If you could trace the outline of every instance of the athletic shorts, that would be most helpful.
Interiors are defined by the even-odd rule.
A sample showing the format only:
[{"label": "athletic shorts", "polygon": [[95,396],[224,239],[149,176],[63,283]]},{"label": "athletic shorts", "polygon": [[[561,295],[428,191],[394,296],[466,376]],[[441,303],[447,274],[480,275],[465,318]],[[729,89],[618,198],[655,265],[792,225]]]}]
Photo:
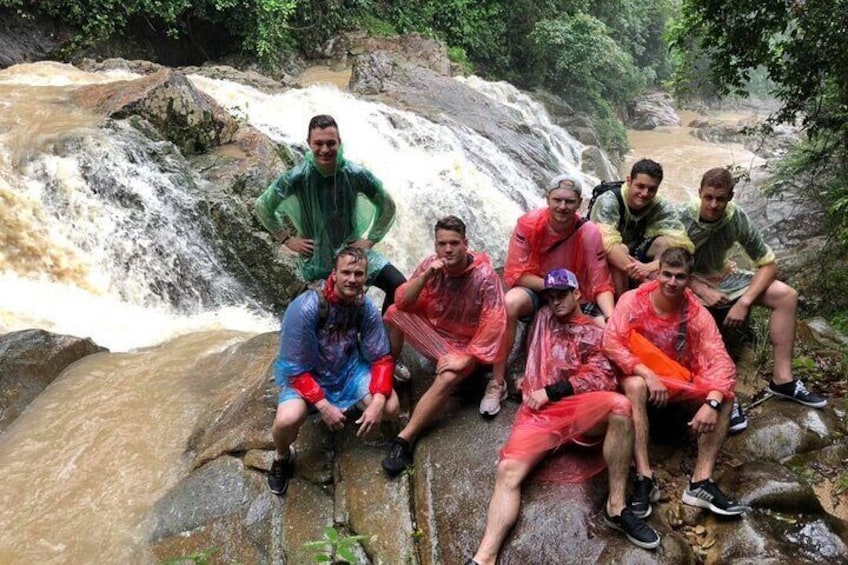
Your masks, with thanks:
[{"label": "athletic shorts", "polygon": [[[370,364],[360,360],[349,366],[347,378],[341,380],[335,386],[323,384],[319,378],[318,381],[324,391],[325,397],[330,403],[344,411],[354,406],[365,398],[370,392]],[[284,380],[280,386],[280,391],[278,397],[278,404],[302,397]]]}]

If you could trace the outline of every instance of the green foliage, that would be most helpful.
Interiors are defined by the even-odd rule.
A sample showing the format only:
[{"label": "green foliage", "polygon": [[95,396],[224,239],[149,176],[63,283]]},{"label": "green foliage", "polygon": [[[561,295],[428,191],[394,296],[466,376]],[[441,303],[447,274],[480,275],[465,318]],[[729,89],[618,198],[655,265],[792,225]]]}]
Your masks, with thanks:
[{"label": "green foliage", "polygon": [[473,73],[473,66],[469,60],[468,55],[462,47],[449,47],[447,51],[448,56],[451,62],[459,66],[463,73],[467,75]]},{"label": "green foliage", "polygon": [[315,563],[333,563],[340,558],[349,563],[356,563],[356,557],[354,550],[360,541],[367,540],[369,536],[361,535],[344,536],[334,527],[327,527],[324,531],[324,537],[320,540],[308,542],[303,545],[304,548],[312,553],[312,557]]}]

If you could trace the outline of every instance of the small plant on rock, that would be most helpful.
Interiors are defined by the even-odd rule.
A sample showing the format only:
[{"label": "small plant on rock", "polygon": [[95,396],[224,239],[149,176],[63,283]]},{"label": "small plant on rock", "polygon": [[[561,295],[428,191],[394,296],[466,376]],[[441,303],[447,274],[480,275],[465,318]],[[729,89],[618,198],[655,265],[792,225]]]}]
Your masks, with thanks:
[{"label": "small plant on rock", "polygon": [[334,527],[327,527],[324,531],[324,538],[320,540],[305,543],[303,547],[312,553],[312,558],[315,563],[346,563],[353,564],[357,563],[357,557],[354,552],[354,548],[362,541],[369,538],[365,535],[351,535],[347,536],[343,535]]}]

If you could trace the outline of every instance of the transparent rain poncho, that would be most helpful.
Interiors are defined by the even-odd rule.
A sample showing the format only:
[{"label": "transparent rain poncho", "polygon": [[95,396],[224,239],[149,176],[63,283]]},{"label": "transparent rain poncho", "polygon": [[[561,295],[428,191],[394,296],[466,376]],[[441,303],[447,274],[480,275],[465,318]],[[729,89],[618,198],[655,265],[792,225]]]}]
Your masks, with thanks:
[{"label": "transparent rain poncho", "polygon": [[[632,213],[627,206],[623,206],[625,218],[621,218],[621,207],[617,196],[613,190],[600,195],[593,206],[590,219],[599,227],[602,236],[604,248],[608,254],[615,245],[622,243],[631,249],[643,240],[663,236],[669,239],[669,247],[683,247],[692,252],[693,247],[673,205],[660,196],[656,197],[638,216]],[[625,203],[629,186],[625,182],[620,189],[621,197]],[[645,226],[643,235],[638,225],[641,220]]]},{"label": "transparent rain poncho", "polygon": [[[417,350],[435,361],[449,353],[471,355],[484,364],[490,364],[503,358],[502,342],[506,323],[506,311],[501,281],[493,269],[487,254],[469,252],[472,261],[459,276],[451,276],[444,269],[428,281],[412,306],[404,306],[404,294],[410,283],[406,283],[398,288],[394,305],[386,313],[385,320],[402,331],[410,344]],[[422,275],[433,261],[437,259],[436,255],[432,255],[420,263],[412,275],[410,281]]]},{"label": "transparent rain poncho", "polygon": [[[610,363],[601,350],[602,329],[595,325],[591,319],[578,313],[567,323],[558,322],[550,307],[545,306],[538,312],[528,338],[528,353],[525,374],[521,382],[522,395],[527,395],[534,391],[565,380],[571,384],[575,394],[544,405],[540,410],[533,410],[523,403],[517,413],[510,436],[500,453],[501,459],[529,460],[581,437],[608,417],[611,413],[631,417],[631,406],[626,397],[616,392],[617,380]],[[599,450],[592,451],[567,449],[557,455],[542,471],[543,480],[562,482],[583,482],[604,469],[605,463]]]},{"label": "transparent rain poncho", "polygon": [[361,383],[368,376],[372,363],[388,355],[390,351],[388,339],[382,321],[380,312],[367,297],[361,304],[347,305],[330,303],[326,320],[319,329],[319,316],[320,306],[317,291],[307,291],[296,298],[285,311],[282,322],[279,355],[274,367],[275,382],[282,389],[281,399],[287,390],[291,389],[293,379],[305,373],[310,373],[330,403],[344,410],[356,404],[368,391],[368,382]]},{"label": "transparent rain poncho", "polygon": [[598,294],[606,291],[613,292],[614,286],[607,262],[600,231],[594,223],[585,221],[578,216],[575,221],[576,230],[560,233],[555,232],[549,227],[550,211],[546,208],[532,211],[520,217],[511,237],[504,272],[504,277],[508,287],[515,286],[522,275],[529,274],[541,277],[553,269],[566,268],[576,274],[580,285],[581,302],[595,303]]},{"label": "transparent rain poncho", "polygon": [[[710,390],[720,391],[727,399],[734,397],[736,369],[726,350],[714,319],[689,289],[685,294],[685,307],[679,312],[666,316],[657,315],[651,303],[650,295],[660,284],[656,281],[652,281],[622,295],[604,331],[603,348],[608,357],[620,368],[624,375],[632,375],[636,364],[644,364],[656,372],[668,389],[670,400],[703,399]],[[636,331],[644,340],[632,335]]]},{"label": "transparent rain poncho", "polygon": [[746,213],[733,202],[728,203],[723,217],[715,222],[705,222],[700,219],[700,200],[694,200],[681,210],[680,217],[695,248],[694,256],[695,264],[693,272],[714,284],[722,291],[730,295],[731,299],[738,297],[750,282],[750,276],[734,276],[735,268],[728,258],[728,254],[735,243],[739,243],[756,267],[774,263],[776,259],[775,254],[762,237],[761,232]]},{"label": "transparent rain poncho", "polygon": [[[308,281],[326,278],[332,270],[335,253],[345,245],[366,237],[376,243],[383,239],[393,223],[396,208],[394,202],[377,178],[365,168],[345,160],[340,147],[335,174],[325,176],[315,167],[313,155],[308,152],[303,162],[277,178],[256,201],[255,210],[260,221],[270,232],[277,233],[291,225],[299,237],[313,239],[315,243],[313,255],[309,258],[299,257],[299,268],[304,279]],[[375,251],[367,250],[369,283],[389,261]]]}]

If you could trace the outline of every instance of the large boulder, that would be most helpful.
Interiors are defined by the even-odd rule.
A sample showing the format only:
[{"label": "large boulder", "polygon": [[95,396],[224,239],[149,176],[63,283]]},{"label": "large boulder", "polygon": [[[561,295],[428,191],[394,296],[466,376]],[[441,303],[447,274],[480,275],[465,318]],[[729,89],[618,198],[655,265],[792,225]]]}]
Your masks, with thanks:
[{"label": "large boulder", "polygon": [[625,124],[629,128],[637,130],[650,130],[662,126],[680,126],[680,119],[675,109],[670,95],[663,92],[652,92],[638,99],[628,106]]},{"label": "large boulder", "polygon": [[132,116],[139,116],[151,124],[166,139],[172,142],[186,155],[202,153],[212,147],[228,143],[232,140],[238,126],[234,118],[207,95],[194,88],[182,72],[163,70],[134,80],[87,86],[77,89],[73,95],[74,102],[81,107],[91,109],[106,118],[122,119]]},{"label": "large boulder", "polygon": [[71,336],[54,334],[43,330],[33,329],[19,331],[0,336],[0,397],[0,433],[6,430],[32,401],[71,364],[83,357],[106,350],[89,339],[84,339]]},{"label": "large boulder", "polygon": [[330,40],[323,48],[320,55],[330,60],[332,65],[336,68],[343,68],[349,66],[358,57],[368,54],[380,52],[387,54],[390,58],[410,66],[425,68],[443,76],[449,76],[451,67],[445,46],[441,43],[431,38],[416,33],[387,37],[372,37],[362,32],[350,32]]}]

